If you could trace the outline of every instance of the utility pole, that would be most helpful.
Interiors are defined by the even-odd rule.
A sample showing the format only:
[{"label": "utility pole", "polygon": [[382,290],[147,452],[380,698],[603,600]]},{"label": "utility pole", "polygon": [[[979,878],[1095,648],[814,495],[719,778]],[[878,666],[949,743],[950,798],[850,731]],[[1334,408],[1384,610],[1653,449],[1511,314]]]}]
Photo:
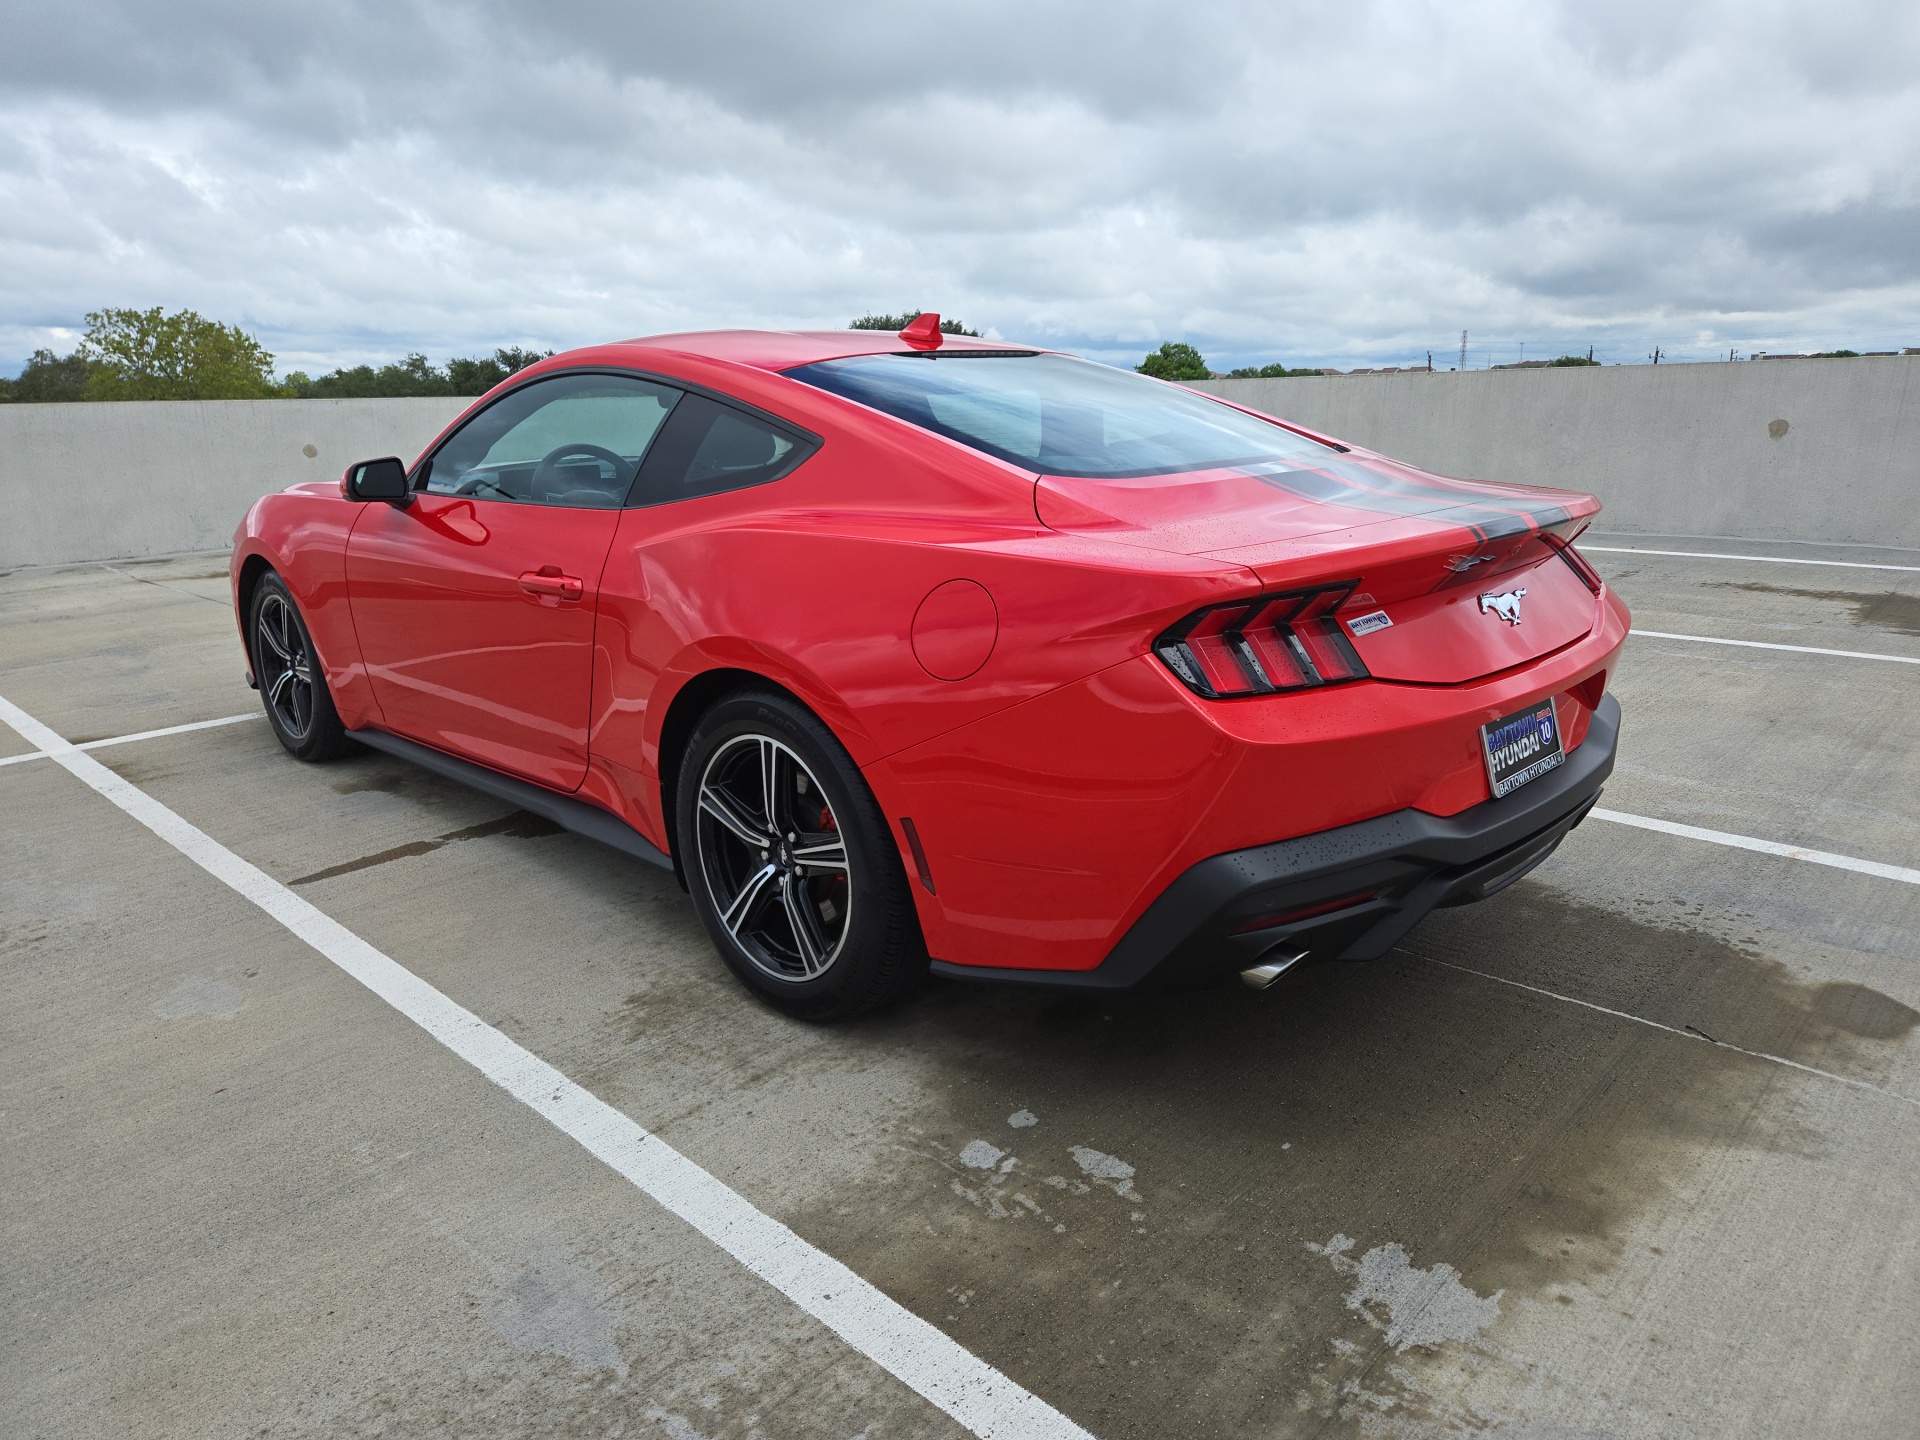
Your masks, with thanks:
[{"label": "utility pole", "polygon": [[1650,357],[1654,365],[1658,365],[1662,357],[1662,351],[1658,345]]},{"label": "utility pole", "polygon": [[1466,368],[1466,361],[1468,341],[1468,331],[1463,329],[1460,342],[1459,361],[1459,368],[1463,373]]}]

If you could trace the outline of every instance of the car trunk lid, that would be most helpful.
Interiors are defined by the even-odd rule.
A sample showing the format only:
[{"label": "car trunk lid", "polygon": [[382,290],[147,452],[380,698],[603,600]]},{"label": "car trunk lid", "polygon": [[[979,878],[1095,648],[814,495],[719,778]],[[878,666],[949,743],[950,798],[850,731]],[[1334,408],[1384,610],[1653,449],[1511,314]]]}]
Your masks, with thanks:
[{"label": "car trunk lid", "polygon": [[1382,679],[1431,684],[1461,683],[1525,663],[1582,638],[1596,623],[1599,581],[1569,547],[1600,507],[1595,497],[1568,491],[1437,477],[1362,451],[1311,464],[1281,463],[1167,476],[1085,479],[1042,477],[1035,486],[1036,514],[1049,528],[1241,564],[1270,592],[1353,580],[1356,584],[1336,614],[1371,676]]}]

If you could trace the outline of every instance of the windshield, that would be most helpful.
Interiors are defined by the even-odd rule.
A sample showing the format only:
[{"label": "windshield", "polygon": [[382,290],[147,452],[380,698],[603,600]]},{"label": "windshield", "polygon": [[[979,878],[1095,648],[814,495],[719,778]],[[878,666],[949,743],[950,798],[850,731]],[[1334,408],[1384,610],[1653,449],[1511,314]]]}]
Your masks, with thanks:
[{"label": "windshield", "polygon": [[1329,447],[1184,389],[1130,372],[1054,354],[880,354],[828,360],[786,370],[786,375],[882,411],[1023,468],[1049,475],[1092,478],[1123,478],[1284,461],[1321,461],[1333,453]]}]

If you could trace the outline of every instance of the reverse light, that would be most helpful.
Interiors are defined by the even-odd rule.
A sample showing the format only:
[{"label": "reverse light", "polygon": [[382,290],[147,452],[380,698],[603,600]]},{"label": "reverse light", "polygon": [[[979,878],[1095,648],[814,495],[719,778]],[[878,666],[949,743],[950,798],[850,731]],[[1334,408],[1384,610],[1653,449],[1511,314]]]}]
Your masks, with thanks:
[{"label": "reverse light", "polygon": [[1154,642],[1154,652],[1188,687],[1206,698],[1229,698],[1294,691],[1365,678],[1369,674],[1334,616],[1338,608],[1359,582],[1352,582],[1273,594],[1201,609],[1170,628]]},{"label": "reverse light", "polygon": [[1348,909],[1373,899],[1378,892],[1369,891],[1342,897],[1286,911],[1257,916],[1236,927],[1232,934],[1243,934],[1294,923]]},{"label": "reverse light", "polygon": [[1609,673],[1603,669],[1573,687],[1573,692],[1588,711],[1596,711],[1605,693]]}]

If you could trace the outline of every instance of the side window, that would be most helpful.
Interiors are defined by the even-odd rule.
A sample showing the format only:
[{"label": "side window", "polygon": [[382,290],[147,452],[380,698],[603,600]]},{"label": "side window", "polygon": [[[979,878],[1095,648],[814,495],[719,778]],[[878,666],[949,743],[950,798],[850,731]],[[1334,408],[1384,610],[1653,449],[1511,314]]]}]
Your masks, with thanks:
[{"label": "side window", "polygon": [[629,504],[654,505],[758,485],[782,478],[810,456],[817,447],[814,440],[702,396],[689,394],[681,400],[646,460]]},{"label": "side window", "polygon": [[611,508],[623,505],[633,481],[670,414],[683,399],[683,391],[630,377],[588,373],[562,375],[533,382],[512,392],[473,418],[437,450],[416,487],[430,493],[563,507]]}]

